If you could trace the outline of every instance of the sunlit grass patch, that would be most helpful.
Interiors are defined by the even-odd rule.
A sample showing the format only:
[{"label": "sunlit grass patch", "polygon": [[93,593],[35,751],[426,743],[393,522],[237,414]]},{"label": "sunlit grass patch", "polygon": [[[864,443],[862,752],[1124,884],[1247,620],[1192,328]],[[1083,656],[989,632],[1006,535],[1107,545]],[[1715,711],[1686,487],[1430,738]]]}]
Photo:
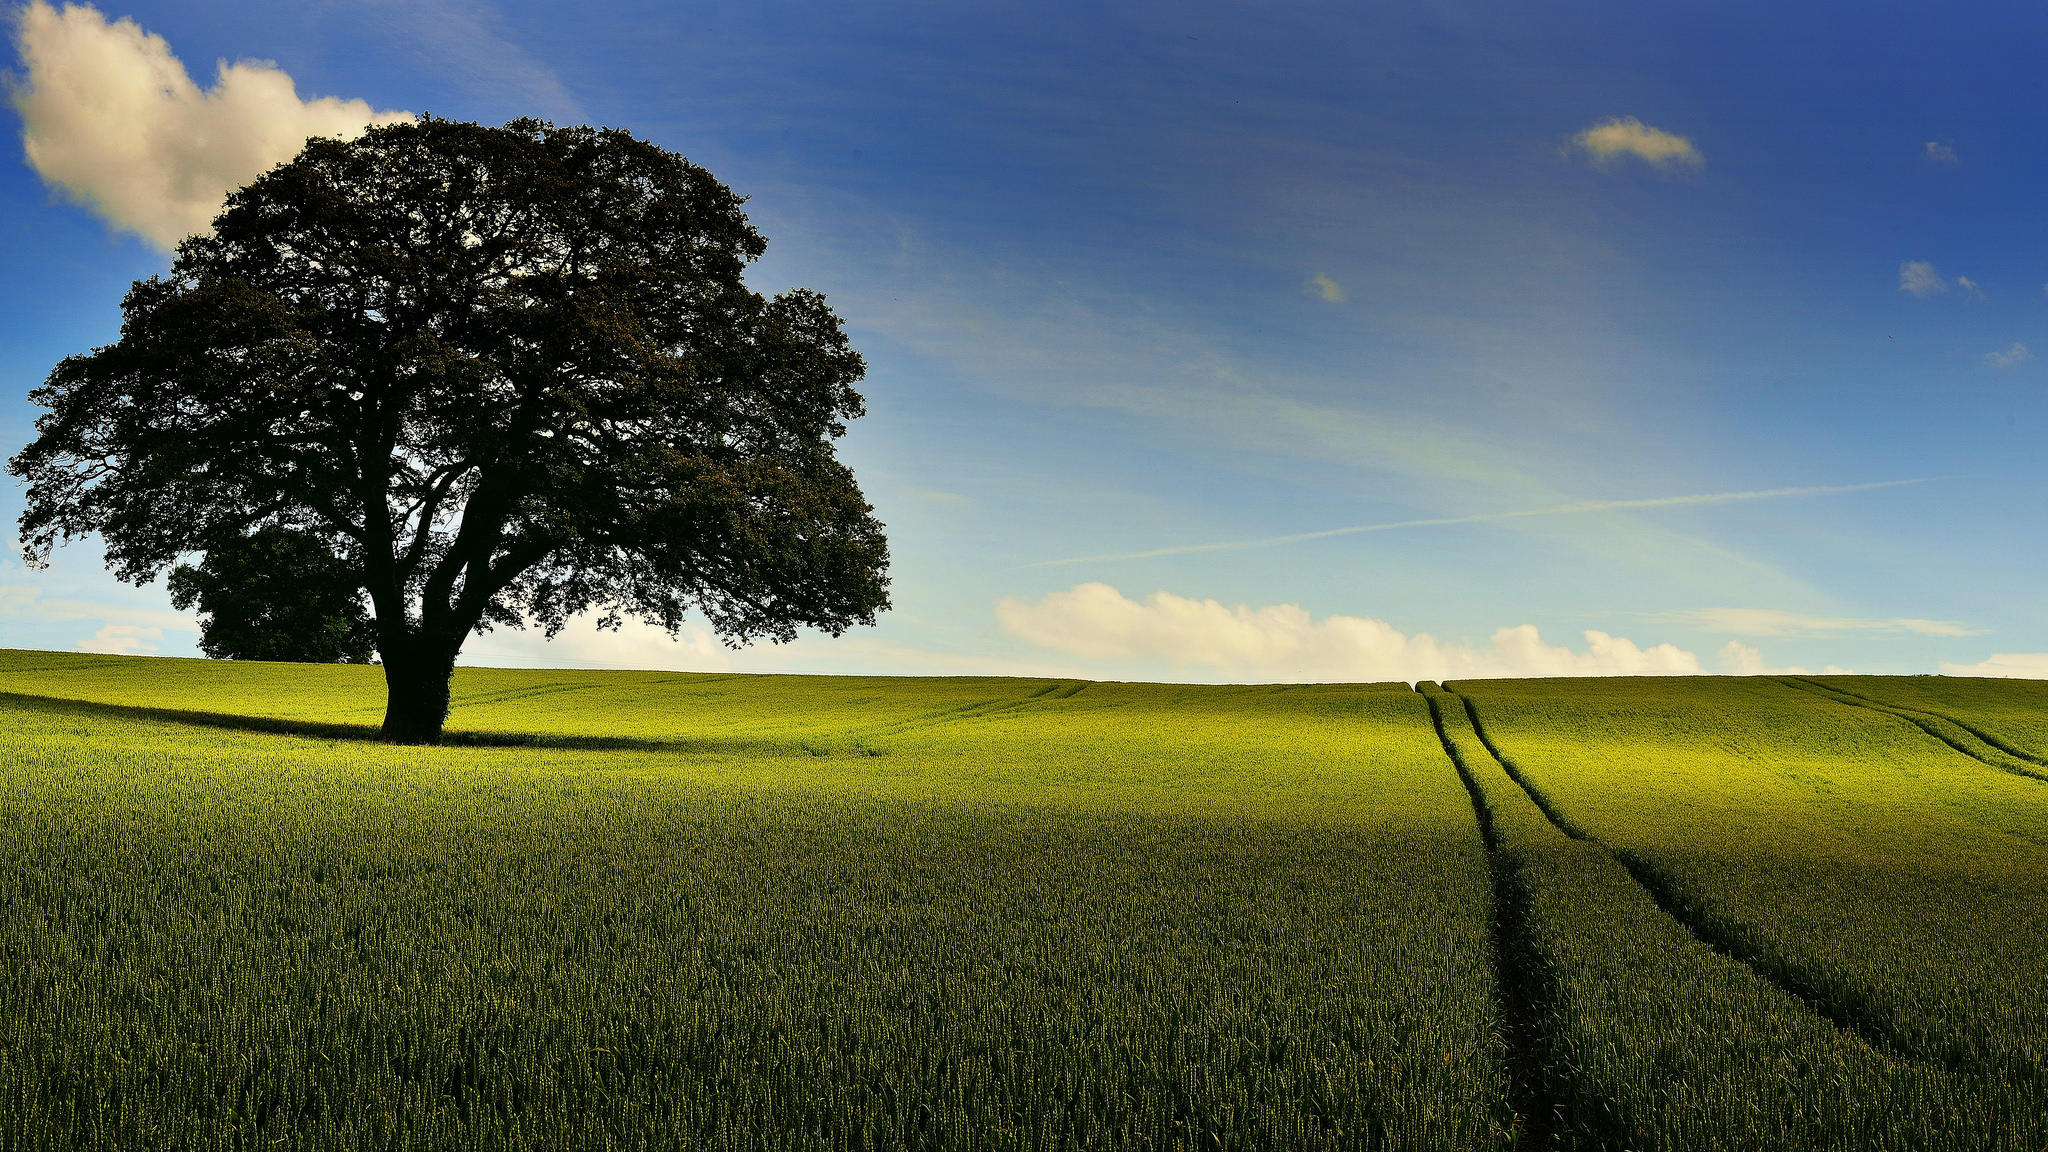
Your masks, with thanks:
[{"label": "sunlit grass patch", "polygon": [[[906,683],[787,685],[746,724],[747,701],[700,692],[693,712],[656,680],[638,702],[582,706],[583,736],[630,730],[674,747],[601,750],[539,746],[417,749],[138,719],[60,703],[6,704],[0,756],[0,912],[1,1131],[17,1147],[567,1147],[588,1145],[761,1147],[1493,1147],[1507,1120],[1487,950],[1484,865],[1462,791],[1443,767],[1404,688],[1201,693],[1103,685],[1031,706],[1038,684],[963,685],[951,696]],[[235,698],[225,676],[182,697],[161,679],[138,685],[154,707]],[[347,714],[285,689],[270,711],[312,720]]]}]

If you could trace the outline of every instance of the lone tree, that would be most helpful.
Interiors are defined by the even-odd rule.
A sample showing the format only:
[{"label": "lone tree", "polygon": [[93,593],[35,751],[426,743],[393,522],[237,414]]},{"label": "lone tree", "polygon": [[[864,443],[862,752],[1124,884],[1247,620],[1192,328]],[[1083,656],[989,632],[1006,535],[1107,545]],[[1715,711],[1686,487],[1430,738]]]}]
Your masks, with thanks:
[{"label": "lone tree", "polygon": [[798,289],[766,299],[743,284],[742,270],[766,248],[732,192],[699,166],[623,132],[518,120],[499,129],[431,118],[372,130],[353,142],[321,140],[230,197],[211,234],[182,242],[169,275],[137,282],[126,296],[119,342],[62,361],[32,398],[49,410],[8,470],[29,483],[21,530],[25,556],[40,566],[58,541],[99,532],[115,575],[140,585],[185,556],[276,526],[323,540],[370,598],[388,691],[384,738],[412,744],[439,740],[454,660],[474,629],[538,622],[551,637],[575,614],[594,610],[605,628],[631,614],[675,632],[694,608],[730,643],[792,639],[801,625],[837,634],[887,608],[887,541],[833,443],[862,409],[863,364],[820,294]]},{"label": "lone tree", "polygon": [[198,565],[182,564],[172,569],[166,582],[173,604],[180,609],[198,608],[201,615],[201,650],[215,659],[271,661],[370,663],[375,650],[375,627],[364,603],[360,576],[317,536],[275,525],[212,546]]}]

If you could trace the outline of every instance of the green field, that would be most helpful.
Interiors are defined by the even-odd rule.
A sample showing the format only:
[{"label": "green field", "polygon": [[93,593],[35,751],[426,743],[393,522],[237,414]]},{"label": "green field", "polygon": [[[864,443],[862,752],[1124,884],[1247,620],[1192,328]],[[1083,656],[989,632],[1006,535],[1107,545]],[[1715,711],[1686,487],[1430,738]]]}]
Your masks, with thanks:
[{"label": "green field", "polygon": [[2048,692],[2033,684],[1917,678],[1566,680],[1423,685],[1210,687],[1047,681],[459,670],[448,747],[375,744],[383,691],[378,669],[0,653],[0,1149],[386,1148],[1031,1149],[2045,1149],[2048,1137]]}]

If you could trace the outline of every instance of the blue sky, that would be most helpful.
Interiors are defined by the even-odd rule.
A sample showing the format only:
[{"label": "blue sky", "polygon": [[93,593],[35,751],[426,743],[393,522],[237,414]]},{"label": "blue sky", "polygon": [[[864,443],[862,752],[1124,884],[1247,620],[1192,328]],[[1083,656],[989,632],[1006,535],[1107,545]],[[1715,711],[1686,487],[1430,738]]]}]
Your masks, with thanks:
[{"label": "blue sky", "polygon": [[[524,114],[620,126],[692,157],[742,193],[771,246],[752,282],[823,289],[869,360],[869,410],[842,448],[891,531],[897,604],[877,629],[728,654],[704,631],[490,635],[469,645],[472,661],[862,672],[1047,672],[1121,678],[1264,680],[1780,668],[2048,673],[2043,497],[2048,489],[2048,228],[2039,6],[1715,5],[1248,5],[608,5],[433,3],[139,4],[101,10],[160,37],[203,89],[221,61],[270,61],[312,97],[496,123]],[[0,164],[0,438],[12,452],[32,435],[28,394],[61,356],[113,339],[125,285],[166,266],[164,251],[53,185],[17,145]],[[114,584],[89,543],[63,549],[47,572],[0,566],[0,645],[193,653],[196,631],[160,591]],[[21,95],[39,84],[17,7],[14,135],[43,128],[81,148],[134,114],[51,111]],[[174,154],[186,120],[154,126]],[[9,481],[0,510],[11,524],[22,500]]]}]

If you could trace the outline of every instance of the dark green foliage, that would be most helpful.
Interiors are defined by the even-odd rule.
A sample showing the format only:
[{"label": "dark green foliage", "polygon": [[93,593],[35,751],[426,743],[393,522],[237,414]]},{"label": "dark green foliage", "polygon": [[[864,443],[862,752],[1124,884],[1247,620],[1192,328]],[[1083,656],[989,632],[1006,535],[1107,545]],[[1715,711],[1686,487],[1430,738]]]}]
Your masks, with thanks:
[{"label": "dark green foliage", "polygon": [[170,274],[134,284],[117,344],[63,360],[32,398],[49,410],[8,470],[29,483],[20,534],[32,562],[65,539],[98,532],[120,578],[147,582],[183,555],[270,524],[302,526],[335,543],[372,602],[388,686],[386,737],[407,743],[437,740],[446,712],[449,668],[476,628],[534,622],[552,632],[584,610],[611,624],[631,614],[673,630],[698,610],[731,642],[791,639],[805,625],[836,634],[887,607],[887,542],[833,443],[862,411],[863,364],[820,294],[798,289],[767,299],[745,286],[742,270],[766,248],[730,189],[681,157],[622,132],[520,121],[498,128],[431,119],[374,129],[355,141],[322,140],[230,197],[212,232],[183,242]]},{"label": "dark green foliage", "polygon": [[209,657],[220,659],[330,663],[368,663],[373,658],[376,636],[353,571],[317,536],[274,525],[212,547],[198,565],[178,565],[166,580],[173,604],[181,610],[196,607],[201,615],[201,648]]}]

